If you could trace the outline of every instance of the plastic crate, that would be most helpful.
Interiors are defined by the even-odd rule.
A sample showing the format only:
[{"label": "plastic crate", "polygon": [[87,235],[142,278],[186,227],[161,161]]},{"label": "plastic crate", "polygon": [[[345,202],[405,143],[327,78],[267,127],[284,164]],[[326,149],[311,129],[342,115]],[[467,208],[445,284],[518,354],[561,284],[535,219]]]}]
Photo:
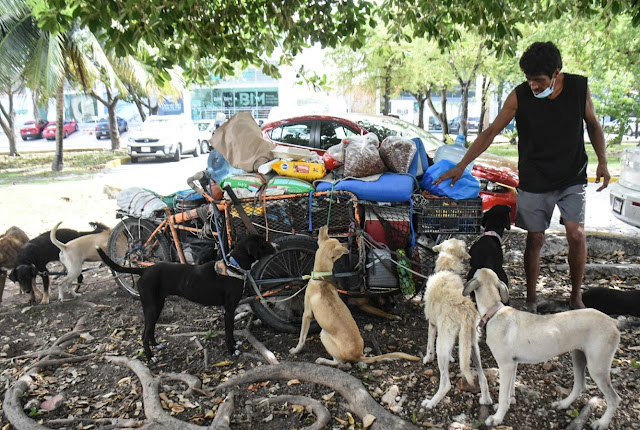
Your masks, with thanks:
[{"label": "plastic crate", "polygon": [[381,205],[376,202],[366,201],[359,200],[359,205],[364,208],[365,216],[364,229],[375,240],[385,244],[394,250],[405,248],[413,243],[413,239],[412,219],[411,207],[409,203],[392,205]]},{"label": "plastic crate", "polygon": [[415,223],[414,223],[417,233],[462,234],[475,234],[480,233],[482,214],[482,198],[458,200],[430,195],[416,194],[412,196],[414,208]]}]

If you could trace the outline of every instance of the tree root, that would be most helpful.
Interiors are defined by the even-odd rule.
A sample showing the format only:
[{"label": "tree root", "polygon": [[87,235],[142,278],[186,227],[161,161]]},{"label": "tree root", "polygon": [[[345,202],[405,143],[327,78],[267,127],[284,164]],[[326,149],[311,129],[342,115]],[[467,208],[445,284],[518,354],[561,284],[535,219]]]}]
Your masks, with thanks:
[{"label": "tree root", "polygon": [[219,406],[216,414],[211,424],[211,429],[230,429],[230,423],[234,408],[235,391],[232,391],[227,397],[223,403]]},{"label": "tree root", "polygon": [[[17,429],[26,430],[42,430],[48,428],[40,425],[25,414],[21,400],[23,396],[34,382],[34,376],[41,371],[43,362],[51,361],[51,355],[46,355],[41,361],[36,363],[7,390],[5,394],[3,408],[8,421]],[[55,341],[53,347],[66,348],[67,343],[78,337],[85,332],[84,328],[85,318],[81,317],[72,331],[62,336]]]},{"label": "tree root", "polygon": [[597,406],[600,401],[597,397],[593,397],[588,401],[582,409],[579,414],[569,425],[565,430],[582,430],[586,424],[590,416]]},{"label": "tree root", "polygon": [[328,425],[331,419],[330,411],[318,400],[304,396],[284,395],[275,397],[254,399],[252,403],[257,406],[258,406],[264,403],[268,404],[281,403],[287,402],[286,403],[304,406],[306,410],[312,413],[316,418],[316,422],[312,425],[303,429],[304,430],[322,430]]},{"label": "tree root", "polygon": [[216,391],[247,383],[272,379],[297,379],[327,386],[338,392],[347,400],[349,409],[362,419],[369,414],[376,418],[371,427],[372,430],[396,429],[417,429],[417,427],[390,413],[373,399],[360,380],[344,372],[330,367],[300,362],[287,362],[278,365],[262,366],[249,370],[217,386]]}]

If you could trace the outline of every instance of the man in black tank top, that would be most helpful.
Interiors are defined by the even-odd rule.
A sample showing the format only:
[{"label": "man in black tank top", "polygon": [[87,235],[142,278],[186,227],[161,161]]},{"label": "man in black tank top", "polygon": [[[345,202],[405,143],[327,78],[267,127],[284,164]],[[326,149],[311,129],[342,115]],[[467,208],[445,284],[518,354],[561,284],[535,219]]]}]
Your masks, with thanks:
[{"label": "man in black tank top", "polygon": [[498,134],[515,118],[518,132],[519,174],[520,178],[516,215],[516,225],[528,231],[524,260],[527,288],[526,309],[536,312],[537,306],[536,288],[540,267],[539,255],[544,241],[544,233],[549,226],[554,207],[559,208],[565,228],[569,247],[568,258],[572,288],[570,302],[571,308],[583,308],[581,290],[587,254],[584,221],[587,157],[584,146],[584,123],[598,159],[596,182],[604,181],[597,191],[601,191],[608,186],[610,176],[608,172],[603,131],[596,116],[586,77],[561,72],[562,62],[560,52],[552,42],[535,42],[525,51],[520,60],[520,66],[527,80],[515,88],[508,96],[502,109],[492,124],[479,135],[460,163],[437,179],[436,184],[451,177],[453,185],[461,176],[466,166],[488,148]]}]

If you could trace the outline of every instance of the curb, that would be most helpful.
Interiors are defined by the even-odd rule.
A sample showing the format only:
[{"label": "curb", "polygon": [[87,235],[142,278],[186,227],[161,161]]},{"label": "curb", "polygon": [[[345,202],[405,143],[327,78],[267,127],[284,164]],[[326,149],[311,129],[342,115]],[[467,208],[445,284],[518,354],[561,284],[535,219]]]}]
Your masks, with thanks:
[{"label": "curb", "polygon": [[[589,176],[587,179],[589,183],[595,183],[596,181],[596,177],[594,176]],[[612,176],[610,179],[609,183],[613,183],[618,181],[620,177],[616,176]]]},{"label": "curb", "polygon": [[105,168],[114,168],[119,166],[123,164],[129,164],[130,162],[130,158],[131,157],[128,156],[113,160],[112,160],[106,163],[105,164]]}]

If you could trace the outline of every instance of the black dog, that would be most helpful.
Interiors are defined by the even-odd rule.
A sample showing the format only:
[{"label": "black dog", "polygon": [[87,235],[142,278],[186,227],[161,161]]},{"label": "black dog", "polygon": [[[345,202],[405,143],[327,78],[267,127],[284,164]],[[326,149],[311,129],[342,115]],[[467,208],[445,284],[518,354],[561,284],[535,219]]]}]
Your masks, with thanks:
[{"label": "black dog", "polygon": [[[140,275],[137,285],[144,312],[143,347],[148,360],[154,360],[150,345],[156,346],[155,326],[168,296],[179,296],[206,306],[225,306],[225,343],[230,354],[235,352],[236,346],[233,334],[235,311],[243,294],[245,281],[242,277],[233,276],[233,267],[227,269],[232,273],[226,274],[223,270],[219,270],[219,262],[212,261],[201,265],[188,265],[176,263],[163,262],[144,268],[123,267],[115,264],[102,250],[96,249],[104,261],[113,271]],[[275,252],[275,247],[260,235],[250,235],[237,243],[230,255],[242,269],[249,270],[254,262]]]},{"label": "black dog", "polygon": [[592,287],[585,291],[582,296],[583,303],[588,307],[596,309],[608,315],[628,315],[640,317],[640,290],[631,290],[627,291],[612,289],[601,287]]},{"label": "black dog", "polygon": [[483,214],[481,224],[485,230],[484,235],[475,242],[470,248],[469,253],[471,257],[470,264],[471,267],[467,276],[467,281],[471,280],[478,269],[485,268],[492,269],[498,276],[498,278],[508,286],[508,278],[503,268],[502,237],[505,229],[510,230],[510,217],[511,207],[506,205],[496,205]]},{"label": "black dog", "polygon": [[[16,260],[15,267],[8,277],[13,281],[18,283],[24,293],[31,294],[30,301],[35,302],[35,295],[33,289],[33,284],[37,275],[41,276],[44,290],[41,304],[49,304],[49,278],[46,265],[50,262],[59,260],[60,249],[53,244],[50,239],[50,231],[47,231],[23,245],[18,252]],[[93,222],[89,224],[94,227],[94,231],[80,232],[70,229],[59,229],[56,236],[62,243],[66,243],[72,240],[85,235],[99,233],[109,228],[101,223]],[[78,282],[82,283],[82,274],[78,278]]]}]

